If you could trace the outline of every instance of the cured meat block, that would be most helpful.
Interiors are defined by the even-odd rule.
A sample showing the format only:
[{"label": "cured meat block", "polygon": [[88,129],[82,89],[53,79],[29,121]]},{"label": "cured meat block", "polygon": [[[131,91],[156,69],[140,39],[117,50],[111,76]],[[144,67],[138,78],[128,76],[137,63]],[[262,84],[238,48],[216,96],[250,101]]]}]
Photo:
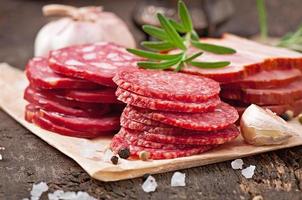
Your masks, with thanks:
[{"label": "cured meat block", "polygon": [[101,84],[107,86],[114,87],[116,86],[112,80],[116,73],[119,68],[136,67],[136,62],[142,59],[127,52],[126,49],[118,45],[111,43],[103,43],[99,43],[73,46],[56,50],[50,52],[49,62],[49,66],[56,72],[68,76],[73,77],[80,78]]},{"label": "cured meat block", "polygon": [[113,79],[117,85],[121,88],[130,92],[138,94],[142,96],[174,101],[190,102],[199,103],[204,101],[210,98],[215,97],[219,94],[220,88],[218,83],[210,79],[202,77],[183,74],[181,73],[153,70],[147,70],[132,68],[128,68],[119,70],[117,74]]},{"label": "cured meat block", "polygon": [[265,89],[243,89],[239,90],[231,89],[223,89],[221,92],[221,96],[227,99],[235,100],[244,102],[245,103],[254,103],[260,105],[273,105],[288,104],[292,103],[297,100],[302,98],[302,79],[300,79],[286,86],[277,88]]},{"label": "cured meat block", "polygon": [[207,151],[215,147],[216,146],[210,145],[201,146],[194,148],[186,148],[170,150],[162,149],[149,148],[133,145],[118,134],[113,137],[110,147],[111,146],[112,150],[117,153],[119,150],[126,147],[129,148],[131,157],[134,158],[138,158],[140,153],[143,151],[146,151],[150,153],[150,159],[158,160],[159,159],[169,159],[188,156],[199,154],[203,152]]},{"label": "cured meat block", "polygon": [[[205,69],[199,68],[192,66],[188,66],[182,69],[182,72],[204,76],[211,78],[217,81],[225,83],[229,82],[233,82],[235,80],[239,80],[251,75],[258,73],[264,70],[287,69],[296,68],[302,70],[302,54],[300,53],[282,48],[268,46],[233,35],[229,34],[224,34],[222,38],[218,39],[210,38],[203,38],[202,42],[230,47],[236,50],[237,53],[230,55],[221,55],[204,52],[203,55],[194,60],[201,61],[210,62],[214,60],[224,60],[232,62],[229,66],[223,68],[215,69]],[[196,52],[200,50],[192,48],[191,53]],[[173,50],[171,53],[175,53]]]},{"label": "cured meat block", "polygon": [[158,110],[176,112],[187,112],[189,113],[198,112],[211,111],[221,102],[218,96],[215,96],[208,99],[203,102],[197,103],[186,102],[176,101],[165,100],[148,97],[146,97],[129,92],[120,88],[118,88],[116,92],[117,97],[118,95],[118,100],[119,100],[130,105],[136,106],[142,108],[146,108],[154,110]]},{"label": "cured meat block", "polygon": [[47,59],[42,57],[37,57],[32,59],[27,63],[26,70],[25,70],[27,77],[30,82],[30,84],[36,87],[46,89],[52,89],[73,88],[90,89],[97,88],[100,86],[99,85],[95,83],[88,81],[84,81],[86,80],[72,78],[57,74],[50,68],[49,68]]},{"label": "cured meat block", "polygon": [[254,75],[246,77],[241,80],[234,82],[223,84],[220,86],[223,88],[227,88],[231,89],[238,88],[262,89],[273,88],[285,86],[297,80],[302,76],[302,72],[300,70],[296,69],[290,69],[286,70],[278,70],[266,71],[262,71]]},{"label": "cured meat block", "polygon": [[130,109],[133,109],[141,113],[145,117],[166,124],[173,126],[180,127],[186,129],[198,130],[203,131],[211,131],[216,130],[223,129],[232,124],[236,122],[239,116],[235,108],[232,107],[225,103],[221,103],[216,107],[214,111],[199,113],[184,113],[157,111],[153,111],[145,109],[141,109],[136,107],[130,106]]}]

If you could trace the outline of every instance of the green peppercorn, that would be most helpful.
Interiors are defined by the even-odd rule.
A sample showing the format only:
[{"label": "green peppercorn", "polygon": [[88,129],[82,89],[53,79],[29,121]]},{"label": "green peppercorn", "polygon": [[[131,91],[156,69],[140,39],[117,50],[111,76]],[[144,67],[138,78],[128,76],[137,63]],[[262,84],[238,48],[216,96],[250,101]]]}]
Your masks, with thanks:
[{"label": "green peppercorn", "polygon": [[116,156],[112,156],[111,158],[111,162],[115,165],[119,164],[118,163],[118,159],[120,159]]},{"label": "green peppercorn", "polygon": [[144,161],[147,161],[149,159],[150,155],[151,154],[147,151],[141,151],[139,154],[139,158]]},{"label": "green peppercorn", "polygon": [[123,147],[125,148],[121,148],[118,152],[119,157],[125,159],[129,158],[130,154],[130,151],[128,147]]}]

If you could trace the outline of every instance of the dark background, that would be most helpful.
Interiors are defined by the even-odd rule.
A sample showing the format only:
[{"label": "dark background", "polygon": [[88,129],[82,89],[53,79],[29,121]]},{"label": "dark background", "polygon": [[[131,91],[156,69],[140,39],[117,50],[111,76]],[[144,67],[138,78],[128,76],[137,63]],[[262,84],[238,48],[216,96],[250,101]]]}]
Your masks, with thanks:
[{"label": "dark background", "polygon": [[[266,199],[302,199],[302,148],[300,147],[264,154],[243,159],[247,165],[256,165],[255,177],[248,180],[242,177],[239,170],[233,170],[229,162],[225,162],[181,171],[186,173],[187,187],[175,188],[170,187],[170,179],[173,173],[154,175],[159,185],[156,192],[149,194],[143,192],[141,188],[142,178],[110,183],[103,183],[92,179],[73,161],[48,145],[25,129],[3,112],[0,110],[0,146],[4,146],[6,150],[0,152],[4,157],[0,164],[0,200],[8,200],[21,199],[28,196],[33,183],[41,181],[46,181],[50,187],[50,191],[61,189],[68,191],[85,191],[97,198],[104,199],[251,199],[255,196],[261,195]],[[141,40],[143,36],[133,25],[131,19],[131,12],[138,1],[132,0],[105,0],[101,1],[67,0],[61,1],[23,0],[0,0],[0,62],[6,62],[19,68],[24,68],[25,63],[32,55],[35,35],[41,26],[46,23],[48,19],[42,17],[41,10],[42,5],[50,3],[63,3],[75,5],[103,5],[106,10],[114,12],[125,20],[136,37],[137,41]],[[269,16],[269,28],[271,36],[281,36],[290,31],[295,30],[302,21],[302,0],[266,0]],[[258,22],[255,4],[255,0],[233,0],[235,12],[231,20],[221,28],[218,32],[230,32],[245,36],[255,35],[258,31]]]}]

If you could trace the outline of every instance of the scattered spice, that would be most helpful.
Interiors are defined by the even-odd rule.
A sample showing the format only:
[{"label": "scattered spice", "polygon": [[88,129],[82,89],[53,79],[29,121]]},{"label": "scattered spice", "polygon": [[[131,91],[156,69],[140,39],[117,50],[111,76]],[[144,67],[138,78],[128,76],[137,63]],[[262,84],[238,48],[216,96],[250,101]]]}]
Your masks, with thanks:
[{"label": "scattered spice", "polygon": [[111,159],[112,164],[117,165],[118,163],[119,158],[116,156],[112,156]]},{"label": "scattered spice", "polygon": [[172,177],[171,180],[171,186],[173,187],[186,186],[185,180],[186,176],[185,173],[177,172],[175,172]]},{"label": "scattered spice", "polygon": [[241,172],[244,177],[248,179],[252,178],[254,174],[254,172],[256,168],[256,166],[254,165],[250,165],[250,166],[242,170]]},{"label": "scattered spice", "polygon": [[130,154],[130,151],[128,147],[123,147],[125,148],[121,148],[118,152],[119,157],[125,159],[129,158]]},{"label": "scattered spice", "polygon": [[237,159],[231,162],[231,164],[232,168],[235,169],[242,169],[244,163],[242,159]]},{"label": "scattered spice", "polygon": [[291,110],[287,110],[287,111],[280,115],[280,117],[286,121],[290,121],[293,117],[294,116],[294,112]]},{"label": "scattered spice", "polygon": [[150,152],[146,151],[141,151],[139,154],[139,159],[144,160],[142,161],[147,161],[150,157]]},{"label": "scattered spice", "polygon": [[158,186],[156,181],[154,177],[150,175],[144,182],[142,185],[142,189],[146,192],[148,193],[150,192],[154,192],[156,190],[157,186]]}]

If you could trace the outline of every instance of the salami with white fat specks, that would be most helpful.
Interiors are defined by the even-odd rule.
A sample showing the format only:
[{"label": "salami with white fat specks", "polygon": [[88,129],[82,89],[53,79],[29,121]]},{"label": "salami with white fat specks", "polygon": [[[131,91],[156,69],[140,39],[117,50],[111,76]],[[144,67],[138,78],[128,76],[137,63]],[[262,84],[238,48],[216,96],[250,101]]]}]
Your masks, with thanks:
[{"label": "salami with white fat specks", "polygon": [[197,103],[186,102],[178,101],[165,100],[143,96],[132,93],[120,88],[118,88],[116,92],[117,97],[118,95],[118,100],[119,100],[130,105],[136,106],[142,108],[146,108],[154,110],[158,110],[176,112],[186,112],[190,113],[197,112],[203,112],[212,110],[221,102],[218,96],[215,96],[208,99],[203,102]]},{"label": "salami with white fat specks", "polygon": [[232,107],[225,103],[220,103],[214,110],[209,112],[197,113],[189,113],[157,111],[145,109],[127,105],[131,108],[128,109],[133,109],[140,113],[145,117],[166,124],[186,129],[198,130],[203,131],[210,131],[223,129],[236,122],[239,117],[238,113],[235,108]]},{"label": "salami with white fat specks", "polygon": [[73,88],[80,89],[78,88],[85,89],[92,89],[97,88],[100,86],[98,84],[88,81],[80,79],[72,78],[61,75],[56,73],[48,66],[48,62],[46,58],[41,57],[38,57],[31,59],[28,63],[25,70],[26,74],[27,77],[30,82],[31,85],[38,88],[49,89],[56,89],[69,88],[67,89]]},{"label": "salami with white fat specks", "polygon": [[104,43],[100,43],[81,45],[73,46],[56,50],[50,52],[49,61],[49,66],[56,72],[68,76],[73,77],[80,78],[101,84],[106,86],[115,87],[115,85],[112,79],[120,68],[136,67],[136,62],[142,59],[131,54],[124,48],[115,44],[102,42]]},{"label": "salami with white fat specks", "polygon": [[209,98],[214,97],[218,95],[220,90],[219,84],[213,80],[206,78],[198,76],[184,74],[180,73],[154,70],[147,70],[135,68],[120,69],[113,79],[114,81],[119,87],[134,93],[147,97],[157,98],[166,100],[177,101],[192,102],[196,103],[203,102]]}]

